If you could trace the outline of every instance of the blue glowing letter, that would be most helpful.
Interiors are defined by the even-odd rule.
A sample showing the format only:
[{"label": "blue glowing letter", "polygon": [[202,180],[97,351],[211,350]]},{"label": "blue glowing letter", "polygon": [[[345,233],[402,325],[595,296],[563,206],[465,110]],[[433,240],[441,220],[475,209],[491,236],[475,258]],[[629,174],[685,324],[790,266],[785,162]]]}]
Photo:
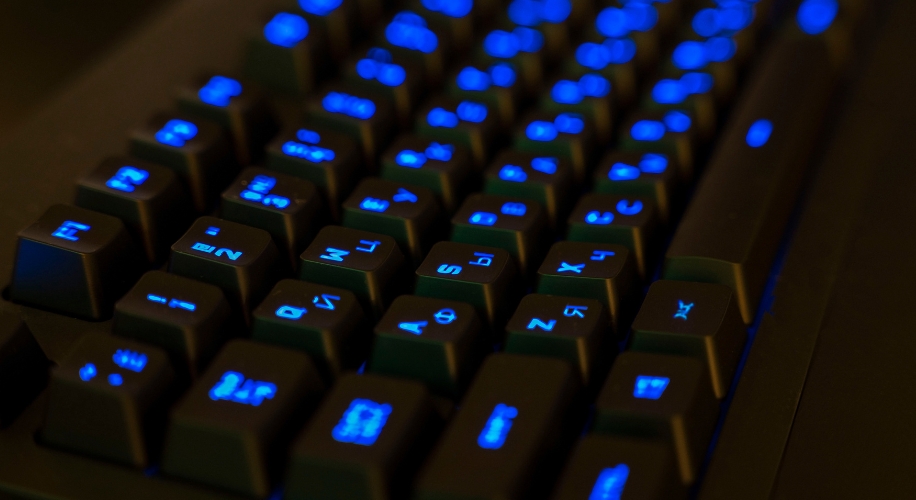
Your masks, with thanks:
[{"label": "blue glowing letter", "polygon": [[496,405],[485,425],[478,438],[478,444],[481,448],[488,449],[498,449],[502,447],[505,441],[513,423],[513,419],[518,416],[518,409],[501,403]]},{"label": "blue glowing letter", "polygon": [[392,406],[388,404],[380,404],[367,399],[354,399],[332,431],[332,438],[339,442],[370,446],[375,443],[392,411]]},{"label": "blue glowing letter", "polygon": [[649,399],[656,400],[660,398],[671,380],[667,377],[648,376],[640,375],[637,377],[633,392],[634,397],[642,399]]}]

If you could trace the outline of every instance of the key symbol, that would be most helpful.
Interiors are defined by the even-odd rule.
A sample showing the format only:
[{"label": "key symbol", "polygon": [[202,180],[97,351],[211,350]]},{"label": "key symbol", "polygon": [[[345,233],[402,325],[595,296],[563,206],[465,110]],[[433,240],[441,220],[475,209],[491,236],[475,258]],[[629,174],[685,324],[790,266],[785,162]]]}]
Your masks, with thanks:
[{"label": "key symbol", "polygon": [[392,197],[393,201],[398,202],[406,202],[415,203],[418,201],[418,197],[414,194],[410,192],[403,188],[399,188],[396,194]]},{"label": "key symbol", "polygon": [[674,316],[675,319],[679,319],[688,320],[688,315],[690,311],[694,306],[694,303],[685,304],[684,302],[679,300],[678,303],[678,309]]},{"label": "key symbol", "polygon": [[595,250],[590,258],[591,260],[598,261],[604,261],[606,256],[614,256],[615,254],[613,251]]},{"label": "key symbol", "polygon": [[585,311],[589,308],[587,306],[567,305],[564,309],[563,313],[565,317],[575,317],[584,318],[584,314],[583,311]]},{"label": "key symbol", "polygon": [[445,308],[438,311],[434,314],[434,318],[437,323],[445,325],[450,324],[457,319],[457,315],[454,310],[449,308]]},{"label": "key symbol", "polygon": [[586,264],[571,265],[565,262],[561,262],[560,266],[557,270],[558,273],[563,272],[573,272],[577,274],[581,274],[581,273],[584,268]]}]

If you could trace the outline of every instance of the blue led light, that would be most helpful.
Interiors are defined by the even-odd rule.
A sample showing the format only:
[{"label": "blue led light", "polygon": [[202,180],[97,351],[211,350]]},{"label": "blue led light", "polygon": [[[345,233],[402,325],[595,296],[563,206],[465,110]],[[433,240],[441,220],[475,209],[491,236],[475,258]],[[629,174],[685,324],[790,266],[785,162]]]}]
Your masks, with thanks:
[{"label": "blue led light", "polygon": [[698,94],[708,92],[712,87],[714,83],[712,75],[702,72],[687,72],[681,76],[679,82],[686,94]]},{"label": "blue led light", "polygon": [[588,68],[595,70],[600,70],[605,68],[609,64],[623,64],[632,60],[636,52],[636,45],[632,40],[626,39],[608,39],[601,44],[590,42],[586,42],[582,44],[577,48],[575,56],[578,63]]},{"label": "blue led light", "polygon": [[539,120],[535,120],[528,124],[526,128],[526,135],[530,140],[545,142],[554,140],[558,135],[557,129],[553,123]]},{"label": "blue led light", "polygon": [[125,166],[120,168],[110,179],[106,181],[106,186],[110,188],[129,193],[134,192],[136,187],[142,185],[149,177],[149,172],[145,170],[130,166]]},{"label": "blue led light", "polygon": [[210,389],[209,394],[210,399],[216,401],[224,400],[259,407],[265,399],[273,399],[277,391],[277,387],[274,383],[245,379],[243,374],[233,371],[226,371],[215,385]]},{"label": "blue led light", "polygon": [[531,160],[531,168],[537,171],[550,175],[555,174],[559,165],[559,161],[557,158],[549,157],[536,157]]},{"label": "blue led light", "polygon": [[650,3],[646,3],[639,1],[632,1],[625,4],[624,8],[626,15],[627,27],[629,30],[645,32],[652,29],[656,24],[658,20],[658,14],[656,10]]},{"label": "blue led light", "polygon": [[473,256],[478,257],[477,260],[467,262],[471,265],[474,265],[484,267],[488,267],[492,264],[495,254],[493,254],[482,252],[474,252]]},{"label": "blue led light", "polygon": [[656,141],[665,136],[666,128],[662,122],[653,120],[639,120],[631,128],[630,134],[633,139],[639,141]]},{"label": "blue led light", "polygon": [[599,261],[604,261],[606,257],[615,255],[615,252],[611,251],[599,250],[594,250],[592,256],[590,256],[590,260]]},{"label": "blue led light", "polygon": [[560,104],[577,104],[581,102],[584,97],[581,92],[578,83],[568,80],[560,80],[556,82],[551,90],[551,96],[554,101]]},{"label": "blue led light", "polygon": [[640,170],[645,173],[655,174],[662,173],[667,169],[668,163],[667,155],[652,153],[646,153],[639,163]]},{"label": "blue led light", "polygon": [[113,356],[113,362],[118,366],[125,369],[139,373],[144,369],[148,361],[148,358],[146,354],[141,353],[125,349],[118,349]]},{"label": "blue led light", "polygon": [[301,319],[307,312],[306,308],[297,307],[286,305],[282,305],[275,311],[275,315],[280,318],[295,320]]},{"label": "blue led light", "polygon": [[387,86],[394,87],[402,84],[406,79],[406,72],[404,68],[396,64],[391,63],[392,59],[390,52],[384,49],[375,47],[369,50],[367,58],[362,59],[357,62],[356,67],[357,74],[362,78],[368,80],[376,80]]},{"label": "blue led light", "polygon": [[418,196],[404,188],[398,188],[397,192],[391,197],[394,202],[403,202],[416,203],[418,200]]},{"label": "blue led light", "polygon": [[299,0],[299,6],[306,12],[314,15],[325,16],[329,14],[341,6],[343,0]]},{"label": "blue led light", "polygon": [[486,72],[477,69],[471,66],[468,66],[461,70],[457,77],[456,82],[460,89],[468,91],[485,91],[490,87],[491,83],[490,75]]},{"label": "blue led light", "polygon": [[389,207],[390,203],[386,200],[370,197],[366,197],[360,202],[359,207],[364,210],[369,211],[381,213],[386,211]]},{"label": "blue led light", "polygon": [[622,495],[629,473],[629,467],[624,464],[618,464],[617,466],[603,469],[600,473],[589,495],[588,500],[621,500]]},{"label": "blue led light", "polygon": [[837,0],[806,0],[801,3],[797,12],[796,19],[797,23],[802,31],[810,35],[817,35],[822,33],[828,29],[834,21],[839,11],[839,6]]},{"label": "blue led light", "polygon": [[584,219],[587,224],[596,225],[608,225],[612,223],[614,219],[614,214],[610,212],[591,211],[586,214]]},{"label": "blue led light", "polygon": [[579,78],[578,85],[580,91],[583,96],[594,97],[598,97],[598,98],[607,96],[611,90],[611,85],[607,78],[594,74],[586,74]]},{"label": "blue led light", "polygon": [[678,308],[673,317],[676,319],[688,320],[688,315],[694,306],[694,303],[686,303],[679,300],[678,303]]},{"label": "blue led light", "polygon": [[198,134],[198,127],[194,124],[185,120],[177,119],[170,119],[155,135],[155,139],[159,142],[163,144],[175,147],[183,147],[187,141],[192,139]]},{"label": "blue led light", "polygon": [[319,296],[314,296],[313,300],[313,304],[318,308],[326,310],[335,310],[336,306],[334,302],[337,302],[341,300],[341,297],[335,295],[327,294],[322,294]]},{"label": "blue led light", "polygon": [[500,179],[511,182],[525,182],[527,179],[527,173],[520,166],[512,165],[504,165],[498,173]]},{"label": "blue led light", "polygon": [[369,253],[374,253],[374,251],[381,243],[380,241],[372,240],[361,240],[358,242],[362,245],[367,245],[366,247],[358,246],[355,247],[355,250],[364,252]]},{"label": "blue led light", "polygon": [[409,168],[420,168],[426,163],[427,159],[425,154],[410,150],[403,150],[395,156],[395,161],[398,165]]},{"label": "blue led light", "polygon": [[163,304],[167,304],[167,298],[152,294],[148,294],[147,299],[152,302]]},{"label": "blue led light", "polygon": [[422,0],[422,5],[427,9],[434,12],[439,12],[447,16],[455,18],[460,18],[466,16],[471,10],[473,6],[473,0]]},{"label": "blue led light", "polygon": [[558,273],[567,272],[572,272],[577,274],[581,274],[586,264],[568,264],[566,261],[562,262],[557,270]]},{"label": "blue led light", "polygon": [[712,8],[705,8],[697,12],[694,16],[692,21],[692,25],[694,32],[703,37],[708,37],[716,35],[720,31],[719,10]]},{"label": "blue led light", "polygon": [[424,327],[428,326],[428,321],[417,321],[415,322],[401,322],[398,324],[398,328],[405,331],[409,332],[415,335],[422,335]]},{"label": "blue led light", "polygon": [[320,135],[315,131],[310,130],[306,129],[300,129],[296,131],[296,136],[298,140],[308,144],[318,144],[321,139]]},{"label": "blue led light", "polygon": [[433,141],[426,149],[425,152],[426,157],[431,160],[446,162],[451,160],[454,152],[454,146],[450,144],[445,144],[443,145]]},{"label": "blue led light", "polygon": [[415,50],[424,53],[431,53],[436,50],[438,43],[438,38],[432,31],[428,29],[426,21],[418,15],[409,11],[404,11],[394,16],[391,23],[387,26],[385,31],[386,39],[393,45],[411,50]]},{"label": "blue led light", "polygon": [[430,110],[427,115],[427,122],[431,127],[453,128],[457,126],[459,121],[457,114],[440,107],[437,107]]},{"label": "blue led light", "polygon": [[434,314],[434,319],[437,323],[441,324],[446,325],[450,324],[457,320],[457,313],[453,309],[445,308],[438,311]]},{"label": "blue led light", "polygon": [[771,121],[766,119],[761,119],[754,122],[749,128],[746,138],[746,143],[753,148],[758,148],[764,146],[769,140],[773,130],[773,125]]},{"label": "blue led light", "polygon": [[497,215],[492,213],[486,212],[474,212],[469,218],[469,223],[477,225],[488,226],[493,226],[497,220]]},{"label": "blue led light", "polygon": [[627,35],[629,31],[627,15],[624,9],[616,7],[607,7],[600,12],[596,19],[596,27],[599,32],[606,37],[617,38]]},{"label": "blue led light", "polygon": [[342,114],[364,120],[370,118],[374,115],[376,108],[375,104],[371,100],[349,95],[344,93],[336,92],[331,91],[322,99],[322,104],[325,110],[329,112]]},{"label": "blue led light", "polygon": [[247,201],[262,204],[269,207],[280,209],[284,209],[290,205],[291,201],[289,198],[273,194],[269,194],[276,184],[276,179],[266,175],[257,175],[240,194],[241,198]]},{"label": "blue led light", "polygon": [[487,35],[484,41],[484,48],[487,54],[493,57],[502,58],[511,58],[517,55],[519,51],[532,53],[540,50],[544,42],[543,36],[539,31],[529,28],[518,26],[511,32],[500,30],[494,30]]},{"label": "blue led light", "polygon": [[225,256],[229,258],[230,260],[235,261],[244,253],[241,251],[233,251],[227,248],[221,248],[217,249],[217,247],[198,242],[191,246],[192,251],[193,250],[199,251],[204,253],[213,254],[217,257]]},{"label": "blue led light", "polygon": [[582,115],[575,113],[560,113],[554,120],[554,124],[558,132],[569,134],[577,134],[583,131],[585,125],[584,118]]},{"label": "blue led light", "polygon": [[205,86],[198,91],[198,96],[202,102],[219,107],[226,107],[230,102],[231,98],[240,95],[242,91],[242,85],[236,80],[221,76],[212,76]]},{"label": "blue led light", "polygon": [[683,102],[687,96],[686,90],[680,80],[668,79],[662,79],[655,84],[652,91],[652,96],[654,101],[660,104],[678,104]]},{"label": "blue led light", "polygon": [[392,410],[392,405],[384,403],[380,404],[370,400],[358,398],[353,400],[345,411],[342,417],[331,432],[333,439],[339,442],[370,446],[375,443],[383,429]]},{"label": "blue led light", "polygon": [[123,377],[119,374],[115,373],[108,375],[108,381],[111,386],[116,386],[114,387],[121,386],[123,383]]},{"label": "blue led light", "polygon": [[524,216],[526,212],[526,206],[524,203],[512,202],[507,202],[502,205],[501,209],[501,213],[505,215],[516,216]]},{"label": "blue led light", "polygon": [[737,44],[731,37],[711,37],[704,43],[705,59],[714,62],[724,62],[729,60],[734,56],[737,51]]},{"label": "blue led light", "polygon": [[306,38],[309,32],[309,26],[306,20],[302,17],[298,15],[289,13],[278,13],[266,24],[263,31],[264,35],[268,42],[281,47],[289,48],[293,47]]},{"label": "blue led light", "polygon": [[513,0],[508,7],[508,16],[513,23],[524,26],[537,26],[542,22],[559,23],[565,21],[571,12],[572,7],[569,0]]},{"label": "blue led light", "polygon": [[646,376],[641,375],[637,376],[635,385],[633,391],[633,396],[637,398],[657,400],[661,397],[670,381],[669,377]]},{"label": "blue led light", "polygon": [[172,298],[169,302],[168,307],[175,309],[183,309],[192,312],[196,310],[196,304],[190,302]]},{"label": "blue led light", "polygon": [[281,146],[281,151],[288,156],[303,159],[312,163],[321,163],[327,161],[333,161],[337,155],[331,150],[316,146],[312,146],[292,141],[288,141]]},{"label": "blue led light", "polygon": [[505,88],[511,87],[516,82],[516,73],[514,69],[510,64],[504,63],[495,63],[489,69],[489,76],[494,86]]},{"label": "blue led light", "polygon": [[643,210],[644,206],[643,202],[639,200],[635,200],[631,202],[624,199],[619,201],[616,205],[616,209],[621,215],[630,216],[638,214]]},{"label": "blue led light", "polygon": [[77,235],[79,231],[90,231],[91,226],[70,220],[63,222],[52,234],[52,236],[71,241],[77,241],[80,239]]},{"label": "blue led light", "polygon": [[503,446],[513,423],[513,421],[518,415],[518,410],[514,407],[499,403],[494,408],[479,436],[477,442],[480,447],[486,449],[498,449]]},{"label": "blue led light", "polygon": [[97,375],[97,369],[95,365],[91,363],[87,363],[79,369],[78,373],[81,380],[85,381],[89,381]]},{"label": "blue led light", "polygon": [[619,162],[613,164],[609,170],[608,174],[608,178],[613,181],[626,181],[636,179],[640,176],[640,168]]},{"label": "blue led light", "polygon": [[474,123],[479,123],[485,120],[488,112],[486,105],[469,101],[462,101],[458,106],[456,111],[457,115],[461,120]]},{"label": "blue led light", "polygon": [[673,55],[673,61],[676,67],[680,69],[689,70],[697,69],[701,68],[707,64],[705,43],[696,41],[686,41],[680,43],[675,49]]},{"label": "blue led light", "polygon": [[681,111],[669,111],[664,117],[664,121],[667,128],[670,132],[680,133],[687,132],[690,128],[692,124],[691,118],[685,113]]},{"label": "blue led light", "polygon": [[745,28],[750,24],[754,16],[753,7],[749,2],[733,1],[732,2],[724,3],[720,6],[719,11],[718,21],[722,29],[734,32],[740,31]]},{"label": "blue led light", "polygon": [[556,324],[556,320],[552,319],[548,320],[546,323],[542,320],[538,318],[533,318],[528,324],[526,328],[529,330],[533,330],[538,328],[544,331],[552,331]]},{"label": "blue led light", "polygon": [[564,309],[563,314],[566,317],[575,317],[584,318],[585,316],[583,311],[587,311],[589,307],[585,306],[571,305],[567,304]]},{"label": "blue led light", "polygon": [[462,267],[458,265],[441,264],[437,269],[437,273],[441,274],[456,275],[460,274],[462,270]]}]

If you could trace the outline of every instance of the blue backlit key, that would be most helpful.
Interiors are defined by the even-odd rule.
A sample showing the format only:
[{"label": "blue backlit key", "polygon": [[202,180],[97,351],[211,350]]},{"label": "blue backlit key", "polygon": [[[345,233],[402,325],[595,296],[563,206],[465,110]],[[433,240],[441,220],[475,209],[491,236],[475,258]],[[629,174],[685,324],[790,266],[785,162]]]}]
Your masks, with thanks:
[{"label": "blue backlit key", "polygon": [[[612,50],[618,47],[617,41],[626,41],[626,45],[632,44],[632,58],[636,68],[643,72],[653,70],[657,65],[661,46],[665,41],[665,26],[658,26],[662,24],[670,25],[671,19],[660,20],[659,2],[625,2],[608,2],[600,6],[588,26],[586,37],[588,42],[604,45]],[[673,6],[676,12],[683,2],[667,2],[677,4]],[[682,19],[678,18],[673,21],[680,23]],[[589,62],[588,59],[583,58],[583,62]],[[597,54],[589,54],[593,57]]]},{"label": "blue backlit key", "polygon": [[268,232],[294,268],[299,254],[304,248],[308,240],[317,230],[317,226],[322,222],[319,218],[323,203],[319,193],[314,184],[306,180],[260,168],[251,167],[244,170],[230,187],[222,193],[221,217],[227,220],[262,229]]},{"label": "blue backlit key", "polygon": [[565,419],[572,413],[571,406],[578,387],[577,374],[567,362],[550,358],[501,353],[491,355],[483,364],[462,403],[415,484],[415,498],[424,500],[440,498],[467,499],[514,499],[531,498],[550,487],[541,480],[555,473],[554,466],[538,467],[542,460],[558,452],[568,434]]},{"label": "blue backlit key", "polygon": [[726,105],[733,98],[736,91],[740,61],[743,56],[738,53],[746,51],[743,47],[739,52],[739,41],[744,45],[752,45],[753,41],[745,37],[723,36],[702,37],[694,35],[679,40],[664,61],[660,69],[660,74],[665,78],[680,80],[683,75],[691,73],[705,73],[712,77],[711,93],[717,104]]},{"label": "blue backlit key", "polygon": [[671,216],[672,206],[677,202],[678,186],[677,169],[674,158],[667,154],[646,152],[630,152],[613,150],[607,153],[599,163],[593,175],[594,190],[599,193],[650,198],[654,201],[661,222],[666,223]]},{"label": "blue backlit key", "polygon": [[423,187],[408,185],[377,178],[365,178],[343,204],[343,226],[384,234],[393,237],[405,254],[418,264],[433,241],[445,234],[446,227],[440,219],[441,209],[435,197],[431,191]]},{"label": "blue backlit key", "polygon": [[623,122],[619,134],[619,147],[623,150],[658,153],[666,154],[675,160],[678,168],[678,177],[685,182],[689,181],[693,178],[696,149],[694,129],[694,119],[689,112],[675,110],[670,111],[638,112],[631,115],[629,119]]},{"label": "blue backlit key", "polygon": [[440,142],[460,144],[469,149],[476,167],[481,170],[490,158],[499,135],[499,119],[495,112],[484,102],[437,97],[429,100],[416,114],[415,130],[418,135]]},{"label": "blue backlit key", "polygon": [[366,91],[347,85],[338,84],[326,86],[322,91],[314,93],[306,102],[305,113],[307,124],[311,126],[325,127],[331,130],[348,135],[356,141],[363,155],[363,163],[370,167],[374,167],[377,156],[387,145],[394,134],[396,117],[395,112],[388,100],[378,98]]},{"label": "blue backlit key", "polygon": [[657,111],[684,111],[694,118],[697,138],[701,141],[711,140],[716,131],[717,121],[717,104],[714,92],[715,78],[711,73],[704,71],[684,71],[674,73],[650,82],[642,101],[642,109]]},{"label": "blue backlit key", "polygon": [[227,322],[230,315],[230,306],[219,287],[160,271],[148,271],[115,306],[113,330],[116,335],[137,340],[158,346],[169,353],[172,364],[179,376],[196,378],[225,341],[236,333]]},{"label": "blue backlit key", "polygon": [[159,348],[106,335],[88,334],[82,338],[52,372],[47,413],[40,434],[42,441],[50,445],[140,468],[146,467],[150,462],[150,452],[155,453],[158,444],[151,439],[161,438],[164,414],[156,408],[169,404],[170,390],[174,377],[165,352]]},{"label": "blue backlit key", "polygon": [[425,91],[425,81],[422,68],[414,61],[399,54],[397,58],[388,48],[372,46],[367,49],[361,49],[343,65],[343,78],[349,84],[387,100],[395,112],[399,125],[409,126],[414,110]]},{"label": "blue backlit key", "polygon": [[567,0],[555,0],[551,1],[535,0],[510,0],[506,9],[506,16],[498,21],[497,26],[507,31],[517,27],[523,27],[537,31],[543,39],[543,46],[542,50],[548,62],[552,63],[564,56],[569,49],[571,36],[569,28],[574,7],[577,12],[576,19],[580,20],[591,8],[591,2]]},{"label": "blue backlit key", "polygon": [[30,330],[15,311],[0,312],[0,394],[4,395],[4,400],[0,407],[0,425],[8,426],[20,413],[47,385],[49,361]]},{"label": "blue backlit key", "polygon": [[244,340],[233,340],[223,348],[206,371],[171,412],[161,465],[163,473],[245,495],[263,498],[271,491],[273,473],[283,461],[290,434],[300,427],[318,401],[324,388],[317,371],[307,354]]},{"label": "blue backlit key", "polygon": [[113,217],[74,206],[57,204],[52,206],[34,223],[18,233],[15,262],[10,288],[10,296],[13,301],[91,319],[102,319],[110,315],[114,302],[133,284],[146,262],[145,255],[135,245],[121,221]]},{"label": "blue backlit key", "polygon": [[403,10],[394,14],[387,23],[378,39],[379,45],[389,50],[393,53],[422,67],[427,85],[435,87],[441,82],[451,51],[452,42],[448,32],[443,31],[437,26],[431,25],[420,11]]},{"label": "blue backlit key", "polygon": [[279,270],[280,254],[267,231],[212,217],[200,217],[173,247],[169,265],[169,272],[219,286],[234,307],[239,309],[246,322],[250,324],[250,311],[267,293]]},{"label": "blue backlit key", "polygon": [[392,376],[410,378],[425,383],[433,392],[455,398],[460,396],[480,362],[484,351],[482,325],[473,307],[468,303],[409,295],[402,295],[396,299],[376,326],[373,347],[368,366],[369,371]]},{"label": "blue backlit key", "polygon": [[484,104],[498,116],[500,125],[504,127],[513,126],[524,97],[524,90],[517,69],[512,62],[494,62],[489,64],[473,64],[459,65],[449,76],[447,82],[447,93],[452,97],[459,100],[467,100]]},{"label": "blue backlit key", "polygon": [[421,15],[431,29],[437,32],[445,33],[451,42],[452,48],[455,52],[462,53],[473,44],[475,32],[475,26],[488,6],[483,7],[479,4],[495,3],[488,0],[481,1],[467,0],[411,0],[408,4],[411,10]]},{"label": "blue backlit key", "polygon": [[357,8],[358,0],[298,0],[299,9],[296,13],[302,15],[311,27],[315,27],[319,29],[327,36],[328,48],[334,60],[339,60],[347,55],[356,36],[357,19],[358,15]]},{"label": "blue backlit key", "polygon": [[397,292],[405,286],[400,279],[406,261],[404,255],[393,238],[389,236],[340,226],[325,226],[300,257],[301,263],[299,278],[305,281],[347,289],[356,295],[368,316],[380,317],[386,306]]},{"label": "blue backlit key", "polygon": [[526,95],[535,95],[541,83],[545,69],[545,38],[542,32],[534,28],[526,26],[513,26],[507,25],[497,29],[493,29],[485,34],[482,43],[478,43],[473,55],[475,63],[488,67],[493,64],[500,63],[509,63],[516,69],[518,78]]},{"label": "blue backlit key", "polygon": [[446,211],[450,213],[455,211],[469,184],[472,167],[470,153],[467,148],[460,144],[436,141],[410,134],[406,134],[399,137],[382,155],[380,176],[384,179],[427,188],[435,194]]},{"label": "blue backlit key", "polygon": [[174,170],[190,189],[194,207],[200,213],[206,212],[217,200],[220,192],[227,186],[237,171],[233,150],[228,134],[218,125],[209,121],[185,115],[167,114],[163,113],[155,116],[147,122],[146,126],[134,132],[131,137],[130,154],[135,157],[165,166]]},{"label": "blue backlit key", "polygon": [[169,247],[179,236],[191,219],[193,211],[189,194],[174,172],[162,166],[126,157],[113,157],[105,160],[88,175],[79,181],[75,205],[120,218],[136,241],[141,244],[149,261],[155,263],[164,261],[168,254]]},{"label": "blue backlit key", "polygon": [[551,227],[556,227],[557,223],[569,211],[574,181],[573,167],[564,157],[548,156],[514,150],[504,150],[494,158],[485,174],[484,192],[489,194],[523,198],[538,202],[545,210]]},{"label": "blue backlit key", "polygon": [[408,497],[407,484],[414,470],[410,465],[419,462],[431,446],[434,433],[441,425],[433,410],[432,401],[425,387],[417,382],[372,375],[347,375],[338,382],[308,425],[295,441],[286,479],[286,498],[295,499],[318,498],[345,498],[349,500],[370,500]]},{"label": "blue backlit key", "polygon": [[303,351],[309,354],[325,380],[331,380],[348,368],[355,369],[365,359],[370,339],[365,315],[355,295],[349,290],[288,279],[278,282],[265,299],[253,312],[252,340]]},{"label": "blue backlit key", "polygon": [[596,145],[594,124],[584,114],[570,112],[532,112],[516,128],[513,141],[515,149],[541,155],[549,155],[565,158],[572,164],[576,182],[582,182],[591,168],[593,160],[592,153]]},{"label": "blue backlit key", "polygon": [[550,113],[568,113],[581,115],[591,122],[594,128],[595,140],[597,144],[607,144],[612,138],[612,121],[614,114],[614,96],[611,81],[604,76],[594,73],[587,73],[576,78],[559,78],[551,81],[541,95],[539,108],[543,111]]},{"label": "blue backlit key", "polygon": [[[615,105],[620,108],[626,108],[636,100],[638,70],[636,66],[637,44],[633,37],[611,38],[606,38],[602,35],[591,37],[574,48],[572,57],[566,58],[561,74],[563,78],[578,84],[585,75],[592,75],[601,77],[610,82]],[[589,85],[593,84],[587,78],[585,83]]]},{"label": "blue backlit key", "polygon": [[321,27],[310,24],[304,16],[294,12],[279,12],[265,20],[260,33],[250,39],[247,45],[244,66],[244,74],[250,79],[270,89],[294,96],[300,96],[310,91],[321,74],[327,55],[327,35]]},{"label": "blue backlit key", "polygon": [[607,380],[596,401],[596,412],[593,433],[659,440],[672,448],[678,460],[678,471],[682,482],[687,486],[694,481],[708,446],[719,412],[719,405],[711,386],[708,372],[702,361],[696,358],[635,352],[624,352],[617,357]]}]

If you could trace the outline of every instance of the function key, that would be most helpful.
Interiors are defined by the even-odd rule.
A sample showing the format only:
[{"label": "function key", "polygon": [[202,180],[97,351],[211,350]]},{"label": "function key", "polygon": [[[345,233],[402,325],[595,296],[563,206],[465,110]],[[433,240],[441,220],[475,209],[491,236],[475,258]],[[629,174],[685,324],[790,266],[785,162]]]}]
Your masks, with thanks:
[{"label": "function key", "polygon": [[242,495],[265,497],[271,492],[271,479],[289,438],[316,405],[324,388],[319,376],[308,356],[302,353],[243,340],[233,340],[225,346],[203,375],[171,412],[161,467],[165,474],[229,490]]},{"label": "function key", "polygon": [[381,43],[394,54],[412,62],[422,67],[425,75],[427,86],[434,87],[441,83],[451,50],[451,41],[448,34],[429,24],[425,17],[408,10],[404,10],[394,15],[390,22],[386,24],[381,39]]},{"label": "function key", "polygon": [[40,433],[42,441],[55,446],[141,468],[149,466],[151,453],[155,448],[153,439],[161,436],[164,425],[164,405],[168,402],[173,376],[166,353],[159,348],[100,334],[88,334],[81,339],[66,358],[52,371],[46,418]]},{"label": "function key", "polygon": [[127,291],[141,272],[146,259],[135,246],[122,222],[117,218],[77,207],[59,204],[51,207],[34,223],[18,233],[15,262],[10,289],[11,300],[91,319],[102,319],[110,315],[114,302]]},{"label": "function key", "polygon": [[470,150],[475,166],[480,170],[486,164],[495,146],[499,133],[499,120],[485,103],[467,100],[460,101],[453,99],[440,97],[432,99],[418,111],[415,129],[418,135],[441,142],[461,144]]},{"label": "function key", "polygon": [[696,145],[693,138],[694,119],[686,112],[677,110],[664,112],[642,112],[632,115],[630,119],[623,123],[620,134],[620,148],[624,150],[660,153],[665,154],[674,159],[679,169],[678,173],[681,180],[685,182],[690,181],[694,175],[694,159]]},{"label": "function key", "polygon": [[435,193],[447,212],[453,213],[456,209],[469,183],[469,175],[472,171],[470,152],[463,146],[459,144],[437,142],[414,135],[402,135],[381,157],[381,177],[393,181],[424,187]]},{"label": "function key", "polygon": [[524,96],[524,90],[516,68],[511,62],[495,62],[488,64],[471,64],[460,67],[448,79],[447,91],[450,96],[456,99],[482,103],[486,105],[498,115],[500,126],[505,127],[510,127],[514,124]]},{"label": "function key", "polygon": [[517,150],[538,154],[553,155],[567,159],[572,165],[576,181],[581,182],[585,179],[587,171],[592,167],[592,152],[595,148],[595,133],[593,124],[580,113],[552,113],[534,112],[529,115],[515,131],[514,145]]},{"label": "function key", "polygon": [[173,171],[161,166],[125,157],[105,159],[95,170],[79,181],[75,204],[80,207],[120,218],[136,241],[141,243],[149,261],[153,263],[164,261],[168,254],[169,245],[177,239],[192,217],[193,209],[186,189]]},{"label": "function key", "polygon": [[377,47],[372,47],[367,50],[361,51],[344,66],[344,79],[353,86],[382,97],[388,101],[394,110],[399,122],[402,126],[409,126],[413,111],[422,97],[425,90],[422,68],[417,66],[415,62],[400,57],[396,59],[388,49]]},{"label": "function key", "polygon": [[374,166],[376,157],[387,145],[396,127],[394,110],[387,100],[374,97],[367,92],[344,85],[326,86],[324,91],[316,93],[306,101],[305,113],[308,124],[329,129],[347,135],[356,140],[363,155],[364,165]]},{"label": "function key", "polygon": [[670,218],[678,186],[677,169],[672,158],[665,154],[616,151],[610,151],[600,162],[594,174],[595,192],[618,195],[625,195],[650,198],[654,201],[661,221],[665,224]]},{"label": "function key", "polygon": [[544,53],[545,39],[543,33],[536,29],[524,26],[516,26],[492,30],[485,35],[474,56],[475,62],[488,67],[493,64],[503,62],[511,64],[516,70],[518,78],[526,95],[533,95],[539,90],[545,69]]},{"label": "function key", "polygon": [[484,191],[489,194],[515,197],[529,199],[540,203],[545,209],[551,227],[556,228],[558,222],[569,209],[574,181],[573,168],[566,159],[510,150],[504,150],[495,158],[486,172]]},{"label": "function key", "polygon": [[560,78],[555,80],[548,86],[550,90],[542,95],[540,102],[540,109],[551,114],[563,113],[583,116],[594,126],[596,143],[607,144],[612,138],[612,124],[614,113],[612,87],[611,81],[604,76],[594,73],[587,73],[576,78]]},{"label": "function key", "polygon": [[326,57],[326,35],[318,26],[312,25],[301,15],[288,12],[281,12],[276,14],[266,22],[260,34],[250,39],[247,45],[244,64],[244,73],[250,79],[273,90],[300,97],[311,90],[322,72]]},{"label": "function key", "polygon": [[15,312],[1,312],[0,317],[0,391],[5,397],[0,409],[0,425],[7,427],[18,415],[46,386],[48,379],[49,362],[42,349],[25,323],[21,321]]},{"label": "function key", "polygon": [[319,27],[326,34],[330,52],[334,61],[339,60],[346,56],[357,34],[355,32],[357,21],[356,5],[359,1],[349,0],[298,0],[298,4],[302,14],[311,26]]}]

